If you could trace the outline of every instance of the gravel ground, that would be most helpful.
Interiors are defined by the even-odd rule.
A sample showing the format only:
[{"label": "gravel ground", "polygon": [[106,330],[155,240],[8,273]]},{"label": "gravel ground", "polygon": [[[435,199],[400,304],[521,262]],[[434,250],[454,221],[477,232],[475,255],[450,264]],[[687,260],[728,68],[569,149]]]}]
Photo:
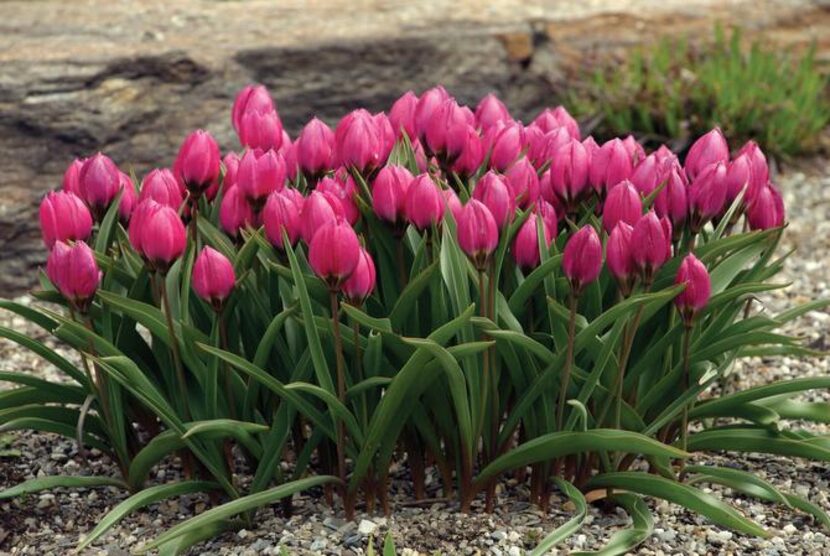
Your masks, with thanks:
[{"label": "gravel ground", "polygon": [[[459,514],[452,505],[439,500],[418,506],[411,505],[406,481],[394,479],[400,470],[392,470],[394,518],[362,515],[348,524],[326,507],[315,494],[295,496],[295,516],[285,520],[276,506],[259,512],[255,529],[225,534],[190,551],[194,554],[279,554],[282,546],[291,554],[363,554],[370,538],[378,547],[386,532],[391,530],[400,554],[429,553],[519,555],[570,515],[555,499],[547,515],[526,502],[526,487],[509,481],[501,485],[495,514]],[[830,535],[805,515],[729,493],[717,486],[709,491],[724,496],[772,533],[771,539],[750,538],[721,529],[698,516],[666,502],[649,502],[655,517],[655,534],[638,549],[640,554],[830,554]],[[830,276],[825,265],[830,259],[830,178],[826,168],[812,164],[781,178],[791,222],[782,247],[799,249],[787,262],[784,278],[793,285],[762,297],[758,306],[771,313],[813,299],[830,297]],[[90,530],[102,515],[126,496],[115,488],[61,490],[0,503],[0,554],[69,554],[83,533]],[[24,432],[0,435],[0,489],[35,476],[73,473],[117,475],[114,463],[93,449],[88,456],[90,470],[81,470],[75,443],[53,435]],[[732,465],[748,470],[786,490],[804,496],[830,512],[829,490],[830,468],[803,460],[747,455],[708,456],[697,458],[697,463]],[[125,555],[169,526],[209,507],[205,496],[186,496],[131,515],[86,553]],[[735,384],[741,388],[787,378],[829,374],[828,359],[783,357],[745,360],[735,366]],[[587,525],[568,541],[568,549],[598,549],[616,529],[630,525],[624,513],[605,513],[592,506]],[[812,312],[788,327],[788,332],[805,336],[813,347],[826,350],[830,342],[830,312]],[[28,369],[39,376],[57,379],[56,370],[0,339],[0,370]],[[179,475],[178,463],[170,459],[156,469],[155,481],[163,482]],[[37,335],[22,319],[0,311],[0,324]],[[439,496],[437,479],[428,477],[428,496]],[[830,392],[813,392],[810,399],[830,401]],[[807,425],[817,432],[827,432],[826,427]],[[54,346],[51,339],[41,334],[40,339]]]}]

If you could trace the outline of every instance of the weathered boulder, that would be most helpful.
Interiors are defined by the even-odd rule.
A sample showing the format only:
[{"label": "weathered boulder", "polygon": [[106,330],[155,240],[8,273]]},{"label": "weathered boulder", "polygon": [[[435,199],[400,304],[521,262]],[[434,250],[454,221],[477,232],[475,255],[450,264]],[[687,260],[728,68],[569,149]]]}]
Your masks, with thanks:
[{"label": "weathered boulder", "polygon": [[[778,32],[786,43],[830,36],[827,11],[809,0],[734,0],[725,7],[717,0],[651,0],[596,2],[549,2],[549,8],[503,0],[495,2],[429,0],[415,3],[373,3],[362,8],[344,0],[314,3],[298,2],[185,0],[176,2],[45,1],[0,2],[0,268],[0,297],[20,293],[35,282],[34,270],[46,257],[37,230],[36,206],[44,192],[59,185],[64,168],[72,158],[101,150],[140,176],[151,167],[170,165],[180,140],[193,128],[205,127],[216,135],[224,149],[236,148],[228,117],[232,95],[248,81],[264,82],[276,97],[283,121],[292,135],[315,113],[332,124],[347,111],[359,105],[381,111],[406,89],[420,90],[441,82],[463,102],[472,103],[489,91],[497,91],[518,118],[529,120],[542,108],[554,103],[569,71],[579,64],[584,53],[620,49],[654,39],[659,33],[708,32],[714,19],[737,21],[752,32]],[[813,34],[792,31],[808,24]]]}]

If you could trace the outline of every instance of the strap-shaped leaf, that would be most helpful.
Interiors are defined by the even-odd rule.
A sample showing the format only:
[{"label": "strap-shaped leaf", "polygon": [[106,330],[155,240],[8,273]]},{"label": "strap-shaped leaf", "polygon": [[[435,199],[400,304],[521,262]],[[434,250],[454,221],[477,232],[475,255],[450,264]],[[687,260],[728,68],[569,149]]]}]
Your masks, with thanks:
[{"label": "strap-shaped leaf", "polygon": [[404,323],[410,315],[418,299],[423,292],[429,285],[439,268],[439,261],[435,260],[409,282],[401,293],[389,315],[389,319],[395,329],[400,330]]},{"label": "strap-shaped leaf", "polygon": [[615,532],[608,541],[600,550],[593,552],[574,552],[573,555],[617,556],[631,552],[639,545],[651,536],[654,526],[654,519],[646,503],[642,497],[627,493],[612,495],[611,500],[623,507],[632,518],[632,526]]},{"label": "strap-shaped leaf", "polygon": [[216,483],[207,481],[182,481],[169,484],[156,485],[142,490],[118,504],[101,519],[93,530],[87,534],[77,548],[79,552],[87,547],[100,537],[108,530],[134,511],[159,501],[192,493],[210,491],[219,488]]},{"label": "strap-shaped leaf", "polygon": [[544,435],[526,442],[494,460],[481,471],[475,481],[476,486],[483,485],[489,479],[508,470],[581,452],[610,451],[676,458],[684,458],[690,455],[683,451],[638,433],[612,429],[595,429],[584,432],[557,432]]},{"label": "strap-shaped leaf", "polygon": [[0,491],[0,499],[6,499],[15,497],[20,495],[33,493],[56,488],[88,488],[106,486],[114,486],[122,488],[126,488],[124,482],[116,478],[100,476],[48,476],[29,480],[4,490]]},{"label": "strap-shaped leaf", "polygon": [[761,428],[725,427],[705,430],[695,434],[689,438],[688,447],[689,451],[729,451],[767,453],[799,457],[822,461],[830,461],[830,447],[822,446],[823,442],[812,442],[793,436]]},{"label": "strap-shaped leaf", "polygon": [[473,440],[473,419],[468,398],[467,386],[462,369],[448,351],[434,341],[410,338],[406,338],[405,342],[424,349],[433,355],[445,372],[455,410],[458,428],[463,442],[463,448],[472,462]]},{"label": "strap-shaped leaf", "polygon": [[[79,384],[86,384],[87,380],[83,373],[73,364],[43,343],[32,339],[25,335],[6,327],[0,326],[0,336],[12,341],[29,350],[55,366],[70,377]],[[0,380],[4,379],[0,374]]]},{"label": "strap-shaped leaf", "polygon": [[686,472],[695,475],[686,482],[691,485],[700,482],[716,482],[744,493],[752,493],[756,496],[788,506],[790,505],[785,496],[770,483],[754,474],[738,469],[725,467],[707,466],[697,466],[693,465],[684,467]]},{"label": "strap-shaped leaf", "polygon": [[755,387],[703,402],[690,412],[690,417],[695,418],[708,414],[714,414],[727,411],[732,407],[738,407],[744,404],[784,394],[795,394],[815,389],[825,389],[830,388],[830,377],[810,377],[778,382]]},{"label": "strap-shaped leaf", "polygon": [[592,489],[605,488],[621,489],[659,498],[678,504],[705,516],[717,524],[747,534],[766,538],[771,535],[764,529],[741,514],[731,506],[711,495],[683,483],[678,483],[657,475],[652,475],[640,472],[618,472],[601,474],[593,478],[588,482],[587,487]]},{"label": "strap-shaped leaf", "polygon": [[226,361],[241,371],[251,376],[278,395],[292,404],[308,419],[317,426],[322,428],[330,438],[335,439],[336,437],[330,420],[322,414],[300,395],[292,390],[268,373],[235,354],[204,344],[198,344],[199,348]]},{"label": "strap-shaped leaf", "polygon": [[581,528],[587,516],[587,503],[582,493],[571,483],[556,476],[555,480],[556,484],[574,505],[576,509],[576,514],[567,521],[545,537],[530,553],[529,556],[542,556],[559,543],[570,537]]},{"label": "strap-shaped leaf", "polygon": [[317,476],[290,482],[255,494],[238,498],[232,501],[213,508],[174,526],[143,547],[142,551],[146,552],[180,536],[253,509],[271,504],[281,499],[299,492],[325,484],[338,482],[337,477],[327,476]]},{"label": "strap-shaped leaf", "polygon": [[[781,492],[772,485],[750,473],[728,468],[717,468],[719,472],[712,474],[712,467],[698,466],[694,467],[686,467],[687,471],[693,471],[700,474],[694,476],[689,482],[704,482],[721,484],[750,496],[796,508],[815,517],[826,529],[830,531],[830,516],[818,506],[803,498],[789,493]],[[736,471],[742,474],[737,480],[731,475]],[[764,484],[757,484],[760,480]]]},{"label": "strap-shaped leaf", "polygon": [[288,247],[285,252],[289,260],[295,287],[299,298],[301,312],[303,320],[306,324],[304,327],[316,378],[319,385],[331,394],[336,392],[317,329],[313,324],[314,318],[311,302],[300,267],[293,249]]}]

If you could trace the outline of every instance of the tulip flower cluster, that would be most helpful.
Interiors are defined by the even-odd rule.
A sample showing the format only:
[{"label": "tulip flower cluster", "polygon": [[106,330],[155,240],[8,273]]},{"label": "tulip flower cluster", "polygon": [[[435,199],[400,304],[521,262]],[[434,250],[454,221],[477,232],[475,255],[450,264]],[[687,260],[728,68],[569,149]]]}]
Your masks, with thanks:
[{"label": "tulip flower cluster", "polygon": [[[798,350],[788,338],[769,333],[779,321],[751,318],[750,294],[773,287],[765,283],[780,267],[770,258],[786,221],[783,203],[761,151],[752,141],[733,151],[718,128],[697,139],[683,159],[665,146],[648,153],[630,136],[600,143],[582,135],[577,122],[563,107],[545,110],[527,124],[516,119],[496,96],[488,95],[474,107],[463,106],[442,87],[402,95],[385,114],[356,109],[332,125],[314,117],[294,139],[283,128],[276,104],[263,85],[248,86],[236,96],[230,117],[241,147],[223,154],[209,131],[197,130],[186,137],[170,167],[152,169],[136,184],[103,153],[72,162],[60,190],[46,195],[39,210],[44,242],[50,251],[45,273],[55,290],[42,294],[79,312],[54,322],[55,334],[93,360],[93,370],[75,377],[93,398],[101,445],[110,445],[131,488],[139,489],[151,464],[173,449],[182,452],[182,465],[233,500],[242,496],[240,483],[261,497],[272,480],[287,481],[268,501],[319,484],[352,516],[361,494],[369,511],[378,503],[388,510],[387,476],[390,463],[405,452],[416,498],[424,494],[426,461],[435,466],[446,494],[455,493],[465,512],[480,492],[489,510],[497,499],[496,481],[506,470],[530,466],[531,501],[546,506],[554,478],[582,489],[637,489],[621,483],[639,453],[663,476],[671,476],[671,462],[703,442],[687,425],[727,411],[695,401],[745,345]],[[232,446],[238,445],[255,477],[236,482]]]}]

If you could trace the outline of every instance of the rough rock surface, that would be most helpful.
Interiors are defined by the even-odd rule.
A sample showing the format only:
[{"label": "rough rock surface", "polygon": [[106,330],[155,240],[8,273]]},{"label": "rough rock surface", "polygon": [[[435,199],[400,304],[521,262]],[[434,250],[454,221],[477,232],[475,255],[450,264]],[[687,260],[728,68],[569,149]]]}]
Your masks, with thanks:
[{"label": "rough rock surface", "polygon": [[215,133],[224,148],[236,147],[228,120],[229,104],[235,91],[252,80],[264,83],[275,93],[285,125],[292,134],[314,113],[333,123],[348,110],[359,105],[382,111],[403,91],[443,83],[462,101],[472,102],[489,91],[498,91],[518,117],[526,119],[553,102],[568,72],[581,62],[586,52],[615,50],[654,39],[660,34],[709,32],[714,20],[740,24],[748,30],[787,44],[819,40],[822,53],[830,50],[830,12],[824,0],[564,0],[555,2],[455,0],[430,0],[422,2],[329,0],[320,2],[247,0],[222,2],[206,0],[119,2],[107,0],[0,1],[0,186],[0,295],[19,294],[34,282],[33,269],[45,259],[35,219],[36,204],[44,192],[58,185],[63,169],[73,157],[103,150],[125,169],[140,175],[151,167],[169,165],[182,136],[198,126]]}]

